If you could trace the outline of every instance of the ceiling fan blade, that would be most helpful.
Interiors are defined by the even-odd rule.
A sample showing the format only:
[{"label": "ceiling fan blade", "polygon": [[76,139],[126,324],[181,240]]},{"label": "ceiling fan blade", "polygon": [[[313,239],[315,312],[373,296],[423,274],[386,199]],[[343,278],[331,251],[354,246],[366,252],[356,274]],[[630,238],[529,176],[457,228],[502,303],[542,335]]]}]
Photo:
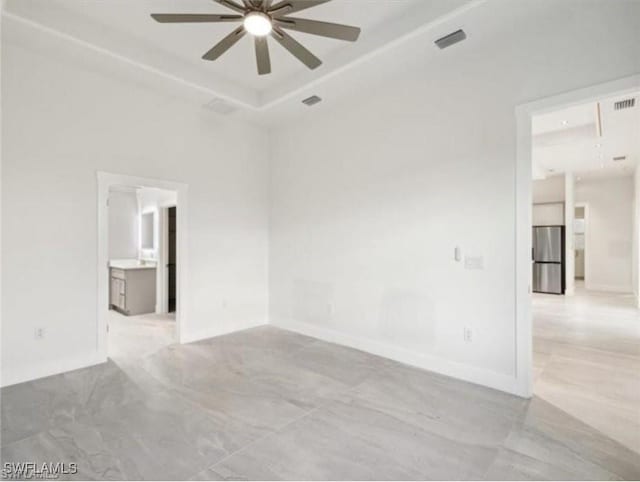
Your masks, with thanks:
[{"label": "ceiling fan blade", "polygon": [[287,17],[283,17],[273,20],[279,27],[306,33],[316,35],[353,42],[357,40],[360,34],[361,29],[357,27],[320,21],[299,18]]},{"label": "ceiling fan blade", "polygon": [[255,48],[257,64],[258,72],[259,75],[263,75],[271,73],[271,66],[269,50],[268,46],[267,37],[263,36],[255,36]]},{"label": "ceiling fan blade", "polygon": [[242,25],[236,29],[224,38],[211,49],[203,55],[203,59],[212,61],[217,59],[242,38],[246,33],[243,25]]},{"label": "ceiling fan blade", "polygon": [[303,10],[317,6],[332,0],[283,0],[268,8],[269,13],[275,16],[281,15],[285,15]]},{"label": "ceiling fan blade", "polygon": [[240,13],[244,14],[246,9],[245,8],[245,7],[239,4],[232,0],[213,0],[213,1],[239,13]]},{"label": "ceiling fan blade", "polygon": [[318,67],[322,64],[321,60],[319,59],[302,45],[282,30],[276,27],[272,32],[272,37],[282,45],[286,49],[309,68],[314,69]]},{"label": "ceiling fan blade", "polygon": [[227,22],[240,21],[243,17],[240,15],[230,15],[208,14],[151,14],[151,17],[158,22],[163,23],[189,23],[212,22]]}]

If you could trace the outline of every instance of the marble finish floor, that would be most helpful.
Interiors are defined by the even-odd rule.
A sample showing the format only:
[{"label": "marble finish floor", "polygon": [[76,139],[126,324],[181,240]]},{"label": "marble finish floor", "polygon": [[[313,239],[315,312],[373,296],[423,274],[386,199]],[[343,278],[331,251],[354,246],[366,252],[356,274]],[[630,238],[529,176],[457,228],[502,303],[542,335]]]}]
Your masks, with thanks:
[{"label": "marble finish floor", "polygon": [[582,283],[578,283],[575,296],[535,295],[533,299],[535,316],[534,329],[534,391],[537,397],[544,400],[630,449],[640,454],[640,311],[635,307],[633,295],[587,292]]},{"label": "marble finish floor", "polygon": [[[602,373],[586,374],[564,361],[563,356],[581,362],[578,350],[597,350],[597,356],[583,363],[599,364],[622,340],[600,341],[566,323],[577,310],[568,305],[557,306],[558,300],[536,300],[536,358],[538,395],[528,401],[400,364],[368,354],[268,326],[256,328],[192,344],[163,346],[143,356],[115,358],[108,363],[2,389],[2,461],[61,461],[78,463],[78,479],[182,479],[205,480],[253,479],[396,480],[445,479],[640,479],[640,457],[622,432],[603,430],[612,415],[605,413],[600,424],[584,414],[591,401],[564,403],[562,397],[582,398],[590,382],[605,383],[621,406],[633,411],[633,389]],[[629,371],[624,359],[601,365]],[[619,309],[604,302],[603,315]],[[636,357],[631,341],[624,356]],[[586,344],[567,348],[575,339]],[[621,319],[633,314],[622,309]],[[595,308],[586,311],[597,317]]]},{"label": "marble finish floor", "polygon": [[175,343],[176,337],[176,328],[175,313],[165,314],[159,314],[153,313],[134,316],[125,316],[114,310],[109,311],[108,353],[110,358],[117,362],[121,361],[125,362],[147,357],[160,349]]}]

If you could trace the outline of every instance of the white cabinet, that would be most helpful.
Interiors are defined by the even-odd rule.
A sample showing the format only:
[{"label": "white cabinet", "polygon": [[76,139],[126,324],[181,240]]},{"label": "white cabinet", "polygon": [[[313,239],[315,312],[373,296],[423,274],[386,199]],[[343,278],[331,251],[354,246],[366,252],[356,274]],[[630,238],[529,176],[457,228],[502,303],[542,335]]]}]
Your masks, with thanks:
[{"label": "white cabinet", "polygon": [[110,304],[112,308],[126,315],[136,315],[140,314],[151,313],[155,311],[156,297],[156,268],[134,269],[126,269],[110,268]]},{"label": "white cabinet", "polygon": [[564,203],[560,202],[561,203],[548,203],[534,204],[532,212],[532,226],[549,226],[564,225]]},{"label": "white cabinet", "polygon": [[111,285],[110,289],[111,295],[111,299],[110,303],[113,307],[118,308],[123,311],[126,310],[125,297],[125,289],[124,280],[111,276]]}]

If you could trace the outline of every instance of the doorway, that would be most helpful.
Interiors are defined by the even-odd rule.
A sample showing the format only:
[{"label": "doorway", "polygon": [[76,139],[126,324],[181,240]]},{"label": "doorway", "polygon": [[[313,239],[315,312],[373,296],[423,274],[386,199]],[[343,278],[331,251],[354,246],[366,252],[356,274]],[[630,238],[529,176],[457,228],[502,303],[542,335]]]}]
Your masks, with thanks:
[{"label": "doorway", "polygon": [[[541,174],[532,161],[532,120],[535,115],[544,114],[583,103],[596,101],[604,97],[623,96],[637,93],[640,87],[640,75],[634,75],[620,79],[524,104],[516,107],[517,131],[517,157],[515,177],[515,219],[516,223],[515,258],[516,269],[515,284],[516,353],[515,382],[514,392],[525,397],[531,397],[534,392],[533,324],[531,245],[532,247],[532,215],[533,193],[532,176]],[[637,240],[634,244],[634,254],[639,260]],[[585,277],[589,278],[589,269],[587,261]],[[573,237],[569,237],[572,242],[567,249],[573,250]],[[587,256],[592,249],[587,245],[585,252]],[[639,262],[635,261],[634,269],[638,269]],[[635,208],[640,212],[640,207]]]},{"label": "doorway", "polygon": [[586,246],[587,212],[588,208],[585,203],[575,203],[574,226],[573,230],[574,234],[574,249],[575,253],[574,272],[575,280],[583,286],[586,284],[586,259],[587,253]]},{"label": "doorway", "polygon": [[[637,374],[630,367],[639,362],[637,351],[640,335],[637,330],[640,317],[634,298],[632,278],[637,279],[639,190],[640,146],[634,140],[640,127],[640,111],[632,112],[626,106],[640,103],[640,76],[635,76],[533,103],[519,109],[519,154],[517,187],[518,341],[518,374],[528,395],[541,398],[585,424],[595,428],[616,442],[636,451],[640,448],[640,421],[627,409],[637,403],[634,394],[618,390],[616,386],[632,386],[637,380]],[[575,293],[569,296],[530,293],[532,271],[526,267],[533,241],[525,231],[541,213],[535,209],[536,203],[556,206],[554,223],[566,229],[565,259],[568,269],[566,281],[576,282]]]},{"label": "doorway", "polygon": [[177,208],[174,206],[168,208],[167,236],[168,246],[167,279],[168,277],[167,288],[168,307],[167,310],[170,313],[174,313],[176,309],[176,265],[177,261],[176,252],[176,238]]},{"label": "doorway", "polygon": [[[186,212],[187,186],[179,183],[99,172],[98,177],[98,349],[104,362],[113,356],[122,357],[139,357],[162,346],[181,341],[183,324],[185,320],[185,298],[186,216],[177,216],[178,208],[182,212]],[[128,249],[126,258],[114,258],[109,246],[115,245],[110,228],[114,225],[114,204],[110,205],[113,192],[118,190],[129,192],[129,198],[137,199],[137,207],[129,200],[130,210],[138,208],[134,215],[126,211],[120,219],[126,219],[127,229],[136,244],[133,249]]]}]

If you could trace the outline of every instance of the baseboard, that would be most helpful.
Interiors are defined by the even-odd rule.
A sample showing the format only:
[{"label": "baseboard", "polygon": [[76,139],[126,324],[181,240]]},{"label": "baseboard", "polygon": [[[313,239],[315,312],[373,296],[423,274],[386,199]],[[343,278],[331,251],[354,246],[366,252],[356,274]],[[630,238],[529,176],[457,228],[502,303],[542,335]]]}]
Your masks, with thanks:
[{"label": "baseboard", "polygon": [[588,291],[594,291],[614,293],[627,294],[632,294],[633,290],[631,286],[612,285],[596,284],[587,283],[584,288]]},{"label": "baseboard", "polygon": [[[106,358],[97,353],[89,356],[72,358],[55,361],[43,361],[32,365],[24,366],[18,369],[7,369],[4,365],[0,382],[1,388],[33,380],[63,373],[100,364],[106,362]],[[266,321],[258,322],[248,323],[231,328],[221,329],[215,327],[197,332],[187,334],[181,337],[181,343],[188,343],[223,335],[259,326],[265,325]]]},{"label": "baseboard", "polygon": [[452,361],[426,354],[416,352],[378,341],[357,337],[333,330],[327,329],[304,323],[286,320],[273,320],[269,323],[277,327],[302,334],[325,341],[346,346],[387,358],[409,365],[501,391],[523,397],[527,397],[522,385],[515,376],[510,376]]},{"label": "baseboard", "polygon": [[59,374],[104,363],[108,360],[97,353],[95,354],[82,357],[77,357],[54,361],[41,361],[35,364],[21,367],[18,369],[8,369],[3,367],[0,386],[5,387],[12,385]]},{"label": "baseboard", "polygon": [[194,342],[202,340],[232,333],[243,330],[265,325],[268,324],[264,321],[254,322],[241,324],[230,328],[228,327],[222,328],[214,326],[203,330],[185,333],[180,333],[180,342],[181,344]]}]

